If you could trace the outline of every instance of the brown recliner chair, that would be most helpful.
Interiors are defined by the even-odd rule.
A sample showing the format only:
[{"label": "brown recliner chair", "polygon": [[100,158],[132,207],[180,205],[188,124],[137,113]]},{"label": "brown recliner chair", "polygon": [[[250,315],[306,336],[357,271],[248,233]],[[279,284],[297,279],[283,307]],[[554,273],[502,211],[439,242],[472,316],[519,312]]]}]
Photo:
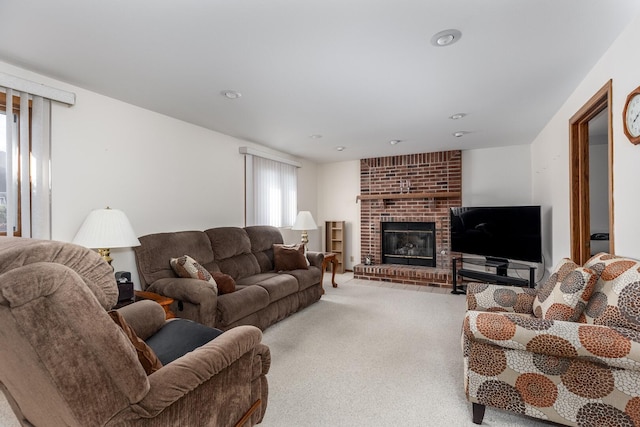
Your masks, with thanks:
[{"label": "brown recliner chair", "polygon": [[[261,330],[251,326],[242,326],[226,331],[213,340],[165,365],[147,376],[133,346],[120,327],[114,323],[107,312],[117,301],[117,288],[112,269],[95,252],[72,244],[28,239],[0,237],[0,385],[19,421],[26,426],[246,426],[260,423],[266,409],[268,388],[265,375],[270,365],[269,349],[261,343]],[[152,301],[141,301],[122,309],[121,313],[140,338],[145,340],[167,326],[162,308]]]}]

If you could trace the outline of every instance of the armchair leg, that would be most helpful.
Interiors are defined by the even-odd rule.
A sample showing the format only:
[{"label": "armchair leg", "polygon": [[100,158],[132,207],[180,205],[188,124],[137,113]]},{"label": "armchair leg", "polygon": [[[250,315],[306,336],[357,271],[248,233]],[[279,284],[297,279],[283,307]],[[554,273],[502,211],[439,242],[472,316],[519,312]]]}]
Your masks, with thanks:
[{"label": "armchair leg", "polygon": [[483,419],[486,407],[485,405],[480,404],[476,403],[472,403],[472,408],[473,416],[472,420],[474,424],[478,424],[478,425],[482,424]]},{"label": "armchair leg", "polygon": [[244,426],[245,423],[249,421],[254,412],[261,406],[261,399],[258,399],[250,408],[238,422],[239,423],[236,423],[235,427],[240,427]]}]

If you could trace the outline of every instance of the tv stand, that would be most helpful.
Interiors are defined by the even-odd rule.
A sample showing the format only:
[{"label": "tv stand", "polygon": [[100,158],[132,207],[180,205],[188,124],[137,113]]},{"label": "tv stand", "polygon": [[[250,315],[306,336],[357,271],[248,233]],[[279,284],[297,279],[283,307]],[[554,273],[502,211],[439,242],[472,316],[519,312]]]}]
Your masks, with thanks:
[{"label": "tv stand", "polygon": [[[505,259],[487,257],[486,259],[472,258],[465,259],[462,257],[458,258],[454,257],[452,261],[453,291],[452,289],[451,294],[465,294],[466,292],[462,286],[458,287],[458,276],[465,277],[484,282],[506,285],[534,288],[535,284],[535,271],[536,267],[518,263],[510,262]],[[467,263],[479,266],[489,267],[495,269],[495,273],[462,268],[458,268],[458,261],[463,268],[463,263]],[[529,280],[517,277],[508,276],[508,270],[526,270],[529,269]]]},{"label": "tv stand", "polygon": [[507,264],[509,263],[508,259],[492,257],[485,257],[484,264],[486,266],[502,267]]}]

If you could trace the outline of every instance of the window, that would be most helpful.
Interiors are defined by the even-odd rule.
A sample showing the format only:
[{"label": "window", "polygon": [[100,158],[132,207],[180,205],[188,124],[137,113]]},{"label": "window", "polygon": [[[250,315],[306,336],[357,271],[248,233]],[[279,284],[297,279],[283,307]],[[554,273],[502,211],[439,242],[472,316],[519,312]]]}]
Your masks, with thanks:
[{"label": "window", "polygon": [[251,152],[245,152],[246,186],[246,225],[269,225],[277,227],[291,227],[295,221],[297,209],[297,164],[293,162],[284,162],[260,156],[255,151],[249,150]]},{"label": "window", "polygon": [[[7,119],[7,108],[6,95],[0,92],[0,235],[7,235],[7,224],[11,223],[12,233],[15,236],[21,236],[21,218],[19,214],[20,198],[20,193],[17,191],[20,186],[19,164],[18,160],[20,157],[18,133],[20,116],[20,112],[19,108],[13,108],[13,111]],[[13,97],[13,105],[19,105],[19,97]],[[16,199],[16,203],[9,203],[9,197]],[[7,132],[7,127],[11,127],[10,132]],[[7,135],[12,139],[7,142]]]},{"label": "window", "polygon": [[4,180],[0,193],[0,213],[4,211],[4,215],[0,220],[3,224],[0,234],[45,239],[51,239],[51,211],[50,142],[51,100],[68,106],[75,105],[75,94],[0,72],[0,120],[4,123],[0,128],[0,150],[3,154],[4,160],[0,159],[0,174]]},{"label": "window", "polygon": [[0,87],[4,92],[0,93],[0,120],[2,124],[0,128],[0,223],[0,235],[30,237],[44,239],[51,239],[50,207],[50,100],[36,95]]}]

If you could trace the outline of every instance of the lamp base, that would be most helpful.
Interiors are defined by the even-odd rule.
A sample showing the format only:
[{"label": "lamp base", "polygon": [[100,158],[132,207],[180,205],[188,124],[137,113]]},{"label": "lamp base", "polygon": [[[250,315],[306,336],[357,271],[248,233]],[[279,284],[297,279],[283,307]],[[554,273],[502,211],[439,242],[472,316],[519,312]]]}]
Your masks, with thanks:
[{"label": "lamp base", "polygon": [[308,239],[308,234],[306,230],[303,230],[301,234],[301,244],[306,247],[306,244],[307,246],[309,240]]},{"label": "lamp base", "polygon": [[98,252],[103,259],[104,259],[110,266],[113,260],[110,256],[110,249],[108,248],[101,248],[97,250],[99,251]]}]

